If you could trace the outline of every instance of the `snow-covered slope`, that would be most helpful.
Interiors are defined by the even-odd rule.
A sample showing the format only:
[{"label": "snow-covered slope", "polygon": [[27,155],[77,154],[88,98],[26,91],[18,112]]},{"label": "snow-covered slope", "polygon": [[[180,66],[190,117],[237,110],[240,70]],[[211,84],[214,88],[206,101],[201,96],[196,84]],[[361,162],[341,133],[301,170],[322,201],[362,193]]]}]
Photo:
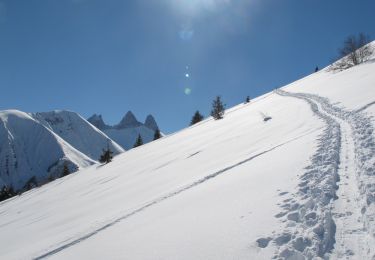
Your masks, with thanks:
[{"label": "snow-covered slope", "polygon": [[[93,166],[0,204],[0,259],[273,259],[374,259],[375,179],[374,106],[375,62],[369,62],[339,73],[321,71],[283,88],[227,110],[224,119],[216,121],[210,118],[179,132],[117,156],[112,163],[101,167]],[[265,123],[262,113],[273,118]]]},{"label": "snow-covered slope", "polygon": [[88,119],[88,121],[102,131],[112,139],[119,144],[126,150],[133,148],[134,145],[138,136],[141,135],[144,144],[153,141],[155,132],[159,128],[155,120],[152,115],[148,115],[144,123],[139,122],[131,111],[128,111],[126,114],[118,124],[114,126],[110,126],[105,124],[101,115],[97,115],[95,114]]},{"label": "snow-covered slope", "polygon": [[94,160],[98,160],[103,150],[109,147],[114,155],[124,152],[124,151],[121,147],[102,132],[100,131],[75,112],[65,111],[53,111],[51,112],[45,112],[32,114],[33,117],[55,133],[75,148],[89,157]]},{"label": "snow-covered slope", "polygon": [[27,114],[20,111],[12,110],[0,111],[0,178],[2,183],[8,186],[12,186],[16,190],[23,189],[27,183],[32,184],[45,182],[49,177],[56,177],[61,175],[64,163],[67,163],[71,171],[91,165],[95,162],[74,148],[58,136]]}]

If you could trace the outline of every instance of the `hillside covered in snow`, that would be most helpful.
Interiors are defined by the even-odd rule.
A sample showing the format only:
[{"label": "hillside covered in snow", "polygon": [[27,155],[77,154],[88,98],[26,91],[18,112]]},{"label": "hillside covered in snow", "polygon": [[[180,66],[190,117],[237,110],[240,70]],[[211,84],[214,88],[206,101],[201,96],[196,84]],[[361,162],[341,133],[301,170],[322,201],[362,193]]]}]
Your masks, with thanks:
[{"label": "hillside covered in snow", "polygon": [[128,111],[119,123],[113,126],[107,125],[104,121],[101,115],[95,114],[88,119],[88,121],[102,131],[107,135],[113,140],[119,144],[126,150],[132,149],[139,135],[140,135],[144,143],[148,143],[154,140],[155,131],[160,129],[159,128],[153,116],[148,114],[144,123],[139,122],[131,111]]},{"label": "hillside covered in snow", "polygon": [[[9,259],[375,259],[375,253],[375,69],[375,61],[370,61],[343,71],[330,71],[325,69],[253,100],[228,109],[221,120],[207,119],[195,125],[117,156],[112,163],[101,166],[95,165],[8,200],[0,203],[0,259]],[[11,121],[7,112],[0,115],[9,130]],[[22,114],[27,122],[34,124],[34,119]],[[49,130],[50,138],[59,138]],[[265,122],[263,115],[272,118]],[[44,133],[46,128],[36,129]]]}]

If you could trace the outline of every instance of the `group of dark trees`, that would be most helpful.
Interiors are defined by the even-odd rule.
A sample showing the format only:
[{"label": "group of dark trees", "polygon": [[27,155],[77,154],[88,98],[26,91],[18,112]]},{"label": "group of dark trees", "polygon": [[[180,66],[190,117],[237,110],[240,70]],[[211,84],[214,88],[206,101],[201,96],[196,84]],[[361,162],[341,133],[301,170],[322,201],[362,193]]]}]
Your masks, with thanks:
[{"label": "group of dark trees", "polygon": [[68,163],[64,163],[63,167],[63,171],[62,176],[66,176],[70,174],[71,173],[67,164]]},{"label": "group of dark trees", "polygon": [[12,187],[4,186],[0,191],[0,201],[2,201],[12,197],[16,195],[16,194],[13,189]]},{"label": "group of dark trees", "polygon": [[69,168],[67,163],[65,162],[63,166],[62,170],[58,176],[56,176],[50,175],[47,180],[40,180],[39,182],[35,176],[33,176],[26,182],[22,188],[15,191],[12,186],[3,186],[0,190],[0,201],[2,201],[22,193],[25,191],[35,188],[52,181],[59,177],[63,177],[68,175],[72,173],[71,172]]},{"label": "group of dark trees", "polygon": [[[139,147],[140,146],[144,144],[143,140],[141,135],[139,134],[134,145],[133,144],[133,148]],[[161,133],[159,129],[156,129],[154,133],[153,141],[154,141],[161,138],[162,137]]]},{"label": "group of dark trees", "polygon": [[[224,115],[225,111],[225,104],[222,103],[221,98],[222,97],[218,96],[213,100],[212,105],[211,116],[216,120],[222,119]],[[193,125],[203,120],[204,118],[204,116],[198,111],[196,111],[191,120],[190,125]]]},{"label": "group of dark trees", "polygon": [[[225,104],[222,103],[221,98],[222,97],[218,96],[213,100],[212,105],[211,116],[216,120],[222,119],[224,115],[225,111]],[[203,120],[204,118],[204,116],[198,111],[196,111],[191,120],[190,125],[193,125]]]}]

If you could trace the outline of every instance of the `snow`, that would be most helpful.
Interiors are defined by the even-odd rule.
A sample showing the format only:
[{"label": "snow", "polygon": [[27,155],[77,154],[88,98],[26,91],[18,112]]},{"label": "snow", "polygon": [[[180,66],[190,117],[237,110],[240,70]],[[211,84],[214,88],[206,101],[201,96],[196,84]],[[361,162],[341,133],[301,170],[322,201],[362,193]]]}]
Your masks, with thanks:
[{"label": "snow", "polygon": [[[322,111],[340,126],[340,146],[337,150],[340,154],[340,162],[338,168],[336,200],[330,203],[330,207],[325,210],[334,225],[335,237],[330,240],[334,243],[334,249],[329,258],[336,259],[372,259],[375,255],[375,164],[374,111],[375,98],[373,86],[375,81],[375,68],[374,59],[363,64],[341,72],[331,73],[327,69],[282,88],[293,93],[287,95],[306,99],[320,106]],[[298,94],[302,91],[306,94]],[[330,249],[327,253],[331,253]]]},{"label": "snow", "polygon": [[23,112],[15,110],[9,110],[5,111],[0,111],[0,143],[2,144],[0,150],[0,177],[5,185],[12,186],[16,190],[22,189],[25,184],[35,176],[37,182],[45,182],[49,176],[58,176],[62,170],[62,165],[67,162],[71,171],[76,170],[76,168],[83,168],[93,164],[95,162],[74,148],[58,136],[27,114]]},{"label": "snow", "polygon": [[[120,155],[111,163],[102,167],[95,166],[46,185],[1,205],[2,216],[0,225],[13,221],[1,228],[0,242],[8,245],[0,248],[0,255],[8,259],[36,258],[56,249],[67,247],[52,256],[66,260],[65,254],[72,254],[77,258],[115,258],[120,255],[141,259],[164,257],[173,258],[177,253],[183,259],[192,259],[192,247],[197,257],[214,258],[233,254],[241,257],[254,255],[269,256],[273,253],[273,245],[260,251],[255,240],[278,225],[278,219],[273,217],[281,211],[277,204],[283,200],[281,193],[293,189],[297,184],[296,175],[309,161],[309,151],[315,147],[315,141],[323,125],[318,118],[311,120],[313,114],[303,101],[287,102],[276,94],[271,94],[246,105],[240,105],[228,110],[224,119],[217,121],[209,119],[178,133],[132,150]],[[110,237],[128,234],[116,243],[106,241],[109,250],[87,251],[79,246],[94,240],[99,244]],[[295,160],[285,160],[283,155],[295,150]],[[273,119],[265,123],[260,112],[272,115]],[[185,225],[192,218],[196,224]],[[148,250],[150,244],[154,244],[152,251]],[[188,240],[181,238],[190,233]],[[101,237],[108,232],[109,236]],[[220,231],[224,224],[226,228]]]},{"label": "snow", "polygon": [[[341,72],[320,71],[283,88],[227,110],[222,120],[207,119],[195,125],[117,156],[112,163],[102,166],[95,165],[6,201],[0,203],[0,259],[273,259],[374,259],[375,209],[375,136],[373,131],[375,106],[370,105],[375,95],[375,62],[369,62]],[[264,114],[271,119],[264,121]]]},{"label": "snow", "polygon": [[110,148],[114,155],[124,152],[123,148],[112,140],[101,131],[92,125],[79,115],[76,113],[68,111],[54,111],[50,112],[45,112],[32,114],[32,116],[45,126],[70,144],[75,148],[89,157],[93,160],[97,161],[102,153],[103,149]]},{"label": "snow", "polygon": [[350,109],[355,110],[363,108],[365,106],[375,102],[375,96],[372,95],[374,87],[374,59],[364,64],[361,64],[346,70],[339,72],[328,72],[327,69],[322,70],[287,86],[284,89],[291,92],[301,92],[315,94],[328,98],[333,104]]}]

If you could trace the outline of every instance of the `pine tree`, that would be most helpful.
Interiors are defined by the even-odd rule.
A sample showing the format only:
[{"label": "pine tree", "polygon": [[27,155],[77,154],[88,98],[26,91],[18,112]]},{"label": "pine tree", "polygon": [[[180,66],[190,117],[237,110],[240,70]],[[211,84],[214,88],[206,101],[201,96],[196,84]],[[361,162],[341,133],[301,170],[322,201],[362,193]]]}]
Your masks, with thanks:
[{"label": "pine tree", "polygon": [[12,186],[9,187],[5,186],[0,190],[0,201],[2,201],[12,197],[16,195],[16,193],[14,191]]},{"label": "pine tree", "polygon": [[222,119],[224,115],[225,111],[225,104],[222,103],[220,95],[219,97],[218,95],[214,101],[213,101],[212,105],[211,116],[216,120]]},{"label": "pine tree", "polygon": [[139,134],[133,147],[133,148],[143,145],[143,141],[141,135]]},{"label": "pine tree", "polygon": [[154,139],[152,140],[156,140],[161,138],[162,137],[159,129],[156,129],[155,133],[154,134]]},{"label": "pine tree", "polygon": [[0,201],[6,200],[8,197],[9,199],[8,195],[7,188],[5,185],[0,191]]},{"label": "pine tree", "polygon": [[245,104],[250,102],[250,97],[248,95],[245,100]]},{"label": "pine tree", "polygon": [[71,173],[68,167],[67,163],[64,163],[63,169],[63,173],[62,176],[66,176],[70,174]]},{"label": "pine tree", "polygon": [[191,125],[193,125],[203,120],[204,118],[204,116],[200,114],[201,113],[197,110],[193,116],[191,120],[190,126]]},{"label": "pine tree", "polygon": [[112,155],[113,153],[109,148],[108,146],[106,150],[103,149],[103,153],[100,157],[99,162],[103,163],[107,163],[106,164],[112,161],[113,156]]},{"label": "pine tree", "polygon": [[319,67],[317,66],[316,65],[315,72],[318,72],[319,71]]},{"label": "pine tree", "polygon": [[8,190],[8,196],[11,197],[15,196],[16,194],[14,191],[13,187],[11,185]]}]

